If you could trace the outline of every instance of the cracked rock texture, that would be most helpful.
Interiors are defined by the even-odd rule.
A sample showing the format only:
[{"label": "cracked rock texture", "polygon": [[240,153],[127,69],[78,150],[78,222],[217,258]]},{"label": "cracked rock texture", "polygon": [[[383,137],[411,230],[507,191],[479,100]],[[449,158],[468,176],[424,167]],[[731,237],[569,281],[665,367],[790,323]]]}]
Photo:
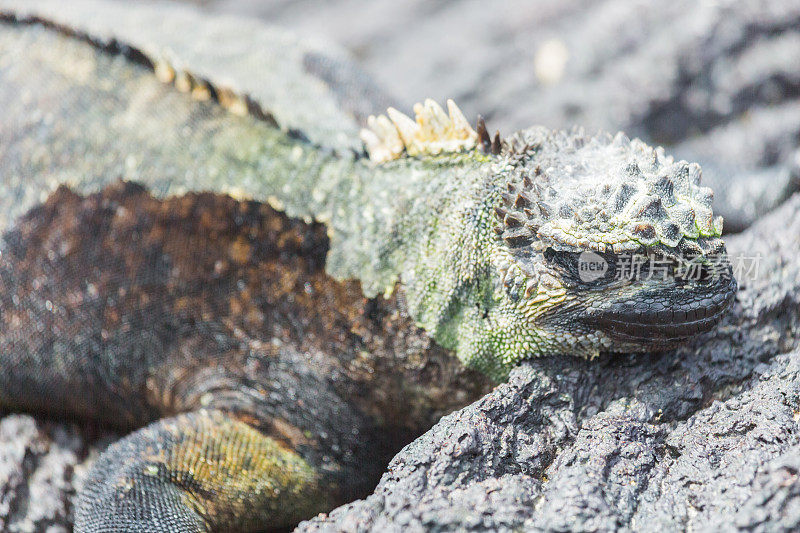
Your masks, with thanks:
[{"label": "cracked rock texture", "polygon": [[0,420],[0,531],[25,533],[43,531],[55,533],[69,530],[72,518],[72,499],[90,461],[85,441],[77,427],[73,425],[37,421],[29,415],[8,415]]},{"label": "cracked rock texture", "polygon": [[778,210],[727,243],[733,257],[759,257],[758,271],[741,274],[741,289],[732,312],[717,330],[681,349],[664,354],[606,356],[592,363],[567,357],[533,360],[516,368],[509,381],[475,403],[448,416],[396,455],[373,495],[301,524],[301,531],[474,530],[610,531],[615,530],[710,530],[797,531],[800,527],[800,255],[800,195],[795,196]]},{"label": "cracked rock texture", "polygon": [[[746,529],[760,532],[800,528],[800,446],[797,423],[800,406],[800,325],[800,198],[796,196],[742,234],[727,239],[730,251],[751,257],[761,253],[757,273],[740,278],[741,289],[735,309],[722,326],[691,345],[672,353],[606,357],[590,363],[569,357],[532,361],[518,367],[509,382],[474,404],[449,416],[403,450],[393,461],[373,495],[300,525],[301,530],[450,530],[457,529],[612,530]],[[346,45],[408,111],[412,103],[426,97],[456,99],[469,117],[481,113],[503,133],[537,123],[559,128],[579,124],[589,129],[621,130],[668,147],[669,153],[703,164],[705,183],[716,189],[715,210],[726,216],[726,231],[744,229],[796,191],[800,174],[800,1],[757,1],[501,0],[488,5],[478,0],[332,1],[321,4],[308,0],[197,0],[206,9],[245,14]],[[71,526],[72,499],[87,466],[108,441],[70,424],[42,421],[26,415],[6,414],[0,421],[0,531],[65,531]]]}]

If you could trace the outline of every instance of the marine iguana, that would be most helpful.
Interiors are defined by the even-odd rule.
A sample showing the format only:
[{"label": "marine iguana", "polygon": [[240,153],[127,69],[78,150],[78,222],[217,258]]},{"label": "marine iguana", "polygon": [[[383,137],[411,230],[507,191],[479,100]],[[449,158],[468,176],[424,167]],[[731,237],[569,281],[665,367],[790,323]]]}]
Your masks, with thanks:
[{"label": "marine iguana", "polygon": [[[237,19],[210,19],[193,10],[172,6],[129,7],[111,2],[28,2],[0,1],[0,99],[4,107],[0,161],[4,182],[0,287],[0,406],[79,417],[134,431],[98,458],[79,497],[76,530],[248,530],[283,527],[359,495],[369,487],[391,451],[447,412],[476,397],[521,359],[565,352],[592,358],[601,352],[664,350],[712,328],[729,306],[736,288],[721,238],[722,222],[711,214],[711,190],[700,186],[700,168],[623,136],[531,128],[507,137],[490,136],[482,120],[474,130],[451,101],[446,112],[432,100],[415,106],[413,119],[393,109],[357,128],[373,89],[346,59],[320,45]],[[586,277],[580,267],[588,262],[603,268]],[[637,266],[636,276],[617,275],[629,264]],[[687,257],[696,268],[696,276],[681,268]]]}]

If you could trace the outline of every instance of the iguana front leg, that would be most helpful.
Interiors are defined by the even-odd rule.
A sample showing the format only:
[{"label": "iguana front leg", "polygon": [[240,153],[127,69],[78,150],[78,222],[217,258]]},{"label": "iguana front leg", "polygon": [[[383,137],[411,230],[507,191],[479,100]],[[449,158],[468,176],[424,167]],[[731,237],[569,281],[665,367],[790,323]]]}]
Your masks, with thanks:
[{"label": "iguana front leg", "polygon": [[248,531],[289,526],[330,506],[318,475],[314,468],[293,451],[222,410],[200,410],[156,422],[111,445],[93,466],[77,506],[75,531],[86,532],[115,531],[214,531],[225,530]]}]

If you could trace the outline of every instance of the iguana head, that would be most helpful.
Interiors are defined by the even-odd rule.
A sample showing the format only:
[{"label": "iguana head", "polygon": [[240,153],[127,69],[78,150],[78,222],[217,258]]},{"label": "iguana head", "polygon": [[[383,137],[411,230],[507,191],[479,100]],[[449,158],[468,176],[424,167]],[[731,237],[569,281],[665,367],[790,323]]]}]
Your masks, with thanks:
[{"label": "iguana head", "polygon": [[495,168],[499,183],[507,184],[495,207],[498,247],[495,264],[503,289],[524,316],[551,340],[551,349],[593,355],[600,351],[634,351],[666,349],[714,327],[731,303],[737,288],[721,237],[722,219],[711,214],[712,190],[700,186],[700,166],[666,156],[661,148],[655,149],[623,135],[587,137],[581,131],[553,132],[536,127],[506,139]]},{"label": "iguana head", "polygon": [[[435,238],[414,276],[409,292],[419,295],[416,311],[421,323],[444,345],[456,348],[459,358],[496,378],[503,378],[514,363],[527,357],[563,353],[593,357],[603,351],[623,352],[666,349],[712,328],[731,304],[737,286],[721,239],[722,219],[711,214],[712,191],[700,185],[700,166],[676,160],[636,139],[631,141],[622,134],[589,136],[579,130],[559,132],[536,126],[505,139],[489,136],[481,120],[475,132],[451,101],[448,115],[432,100],[415,107],[416,121],[392,109],[387,117],[372,118],[362,138],[376,164],[408,156],[438,163],[428,165],[437,172],[462,164],[460,173],[437,182],[436,187],[453,186],[440,194],[450,203],[435,217],[437,231],[453,233],[453,237]],[[461,152],[448,159],[447,152]]]}]

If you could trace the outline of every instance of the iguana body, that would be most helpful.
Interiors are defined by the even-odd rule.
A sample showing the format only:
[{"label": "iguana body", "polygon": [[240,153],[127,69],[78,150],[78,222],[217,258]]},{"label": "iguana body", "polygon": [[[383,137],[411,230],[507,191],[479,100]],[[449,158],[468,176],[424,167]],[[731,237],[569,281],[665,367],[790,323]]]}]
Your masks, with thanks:
[{"label": "iguana body", "polygon": [[3,2],[0,38],[0,102],[4,108],[0,162],[5,181],[0,308],[0,405],[96,418],[130,429],[157,420],[114,445],[98,460],[79,501],[76,529],[256,529],[288,525],[364,491],[396,441],[406,438],[486,389],[486,379],[461,367],[455,358],[497,380],[522,358],[565,352],[591,357],[602,351],[664,349],[713,326],[729,304],[735,287],[729,270],[699,282],[670,274],[669,279],[581,281],[574,269],[578,254],[592,250],[613,265],[623,253],[678,259],[682,253],[704,258],[723,252],[720,221],[711,218],[709,191],[698,186],[699,169],[622,136],[589,136],[531,128],[503,141],[471,130],[455,107],[448,116],[431,101],[417,110],[416,122],[393,111],[362,134],[371,157],[364,157],[357,121],[371,88],[362,78],[336,79],[350,65],[343,59],[330,60],[319,48],[254,24],[245,34],[237,20],[211,21],[185,8],[125,8],[120,4],[77,2],[65,13],[58,2]]}]

